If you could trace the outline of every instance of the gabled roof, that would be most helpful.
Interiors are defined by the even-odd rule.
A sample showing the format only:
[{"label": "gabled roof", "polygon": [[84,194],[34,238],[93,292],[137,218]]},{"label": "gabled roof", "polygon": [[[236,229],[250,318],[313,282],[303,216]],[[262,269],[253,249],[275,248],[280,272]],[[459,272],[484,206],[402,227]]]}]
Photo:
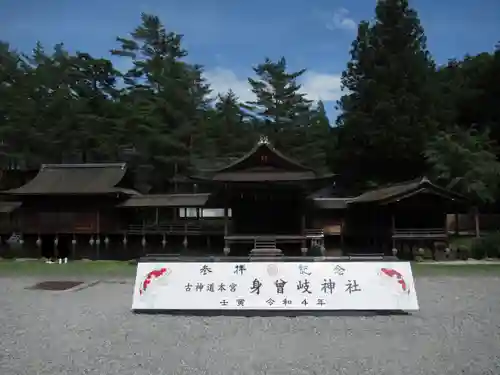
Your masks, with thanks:
[{"label": "gabled roof", "polygon": [[319,179],[331,179],[334,175],[323,176],[319,176],[315,171],[284,155],[273,147],[266,137],[261,137],[258,143],[254,146],[252,150],[242,157],[221,168],[210,171],[206,170],[203,176],[192,176],[193,179],[209,181],[228,182],[278,182],[311,181]]},{"label": "gabled roof", "polygon": [[313,172],[312,169],[304,166],[298,162],[284,155],[272,146],[267,137],[262,136],[255,146],[245,155],[224,167],[211,172],[226,173],[250,169],[257,166],[261,166],[263,162],[264,157],[266,165],[274,168],[290,172]]},{"label": "gabled roof", "polygon": [[204,193],[200,194],[158,194],[133,196],[118,206],[123,207],[129,208],[138,207],[203,207],[207,201],[210,195],[209,193]]},{"label": "gabled roof", "polygon": [[1,194],[22,195],[40,195],[63,194],[104,194],[113,193],[136,194],[132,190],[116,187],[123,178],[126,172],[126,163],[101,163],[99,164],[46,164],[42,165],[37,175],[30,181],[24,185],[18,188],[5,191]]},{"label": "gabled roof", "polygon": [[429,193],[441,196],[446,199],[454,200],[464,203],[468,202],[468,199],[462,195],[449,190],[434,184],[428,178],[425,177],[414,180],[395,184],[367,191],[358,196],[350,197],[343,196],[335,193],[335,189],[331,187],[327,187],[316,192],[308,197],[313,201],[315,206],[321,209],[345,209],[349,206],[355,204],[389,204],[415,195],[421,193]]},{"label": "gabled roof", "polygon": [[464,196],[434,184],[427,178],[424,177],[411,181],[392,185],[368,191],[354,198],[351,203],[355,204],[364,203],[380,203],[378,204],[390,203],[413,196],[420,193],[430,193],[441,196],[448,199],[466,202],[469,200]]}]

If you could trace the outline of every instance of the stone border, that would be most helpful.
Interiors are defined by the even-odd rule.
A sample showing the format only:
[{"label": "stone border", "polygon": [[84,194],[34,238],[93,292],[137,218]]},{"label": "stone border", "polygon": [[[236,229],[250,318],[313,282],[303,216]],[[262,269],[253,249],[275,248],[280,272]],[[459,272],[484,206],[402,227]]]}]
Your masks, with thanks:
[{"label": "stone border", "polygon": [[463,266],[487,265],[495,265],[500,266],[500,260],[494,259],[478,260],[472,259],[468,259],[470,260],[460,260],[438,261],[425,261],[419,262],[419,264],[426,265],[432,265]]}]

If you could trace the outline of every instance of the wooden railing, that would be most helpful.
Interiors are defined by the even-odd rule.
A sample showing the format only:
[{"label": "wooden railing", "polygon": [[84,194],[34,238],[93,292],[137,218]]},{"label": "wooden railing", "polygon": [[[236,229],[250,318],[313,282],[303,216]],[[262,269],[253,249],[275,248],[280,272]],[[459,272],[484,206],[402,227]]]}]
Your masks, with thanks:
[{"label": "wooden railing", "polygon": [[224,223],[217,221],[213,222],[208,220],[206,221],[201,221],[187,222],[183,223],[178,221],[169,223],[149,224],[142,225],[138,224],[132,224],[127,227],[127,232],[133,234],[149,233],[180,234],[190,234],[194,235],[199,234],[224,234]]},{"label": "wooden railing", "polygon": [[401,239],[424,239],[431,238],[429,239],[435,238],[439,239],[440,238],[447,238],[447,231],[443,228],[406,228],[402,229],[396,229],[393,231],[392,238],[396,239],[400,238]]},{"label": "wooden railing", "polygon": [[323,229],[306,229],[305,231],[305,235],[309,238],[322,238],[324,237],[324,233]]}]

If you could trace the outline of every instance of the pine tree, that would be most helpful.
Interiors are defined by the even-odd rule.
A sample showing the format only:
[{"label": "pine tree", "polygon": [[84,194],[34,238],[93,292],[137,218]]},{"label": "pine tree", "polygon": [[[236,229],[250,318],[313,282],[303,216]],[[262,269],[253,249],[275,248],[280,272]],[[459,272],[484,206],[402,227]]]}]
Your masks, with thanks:
[{"label": "pine tree", "polygon": [[252,91],[257,97],[256,101],[247,103],[247,107],[260,119],[266,123],[265,130],[277,147],[289,152],[292,152],[290,145],[292,143],[292,139],[296,134],[296,129],[307,125],[311,117],[311,101],[306,99],[305,94],[300,93],[301,85],[296,81],[305,73],[305,69],[295,72],[287,73],[287,64],[285,58],[283,57],[275,63],[268,58],[264,62],[253,69],[257,76],[257,79],[249,78],[249,82],[252,88]]},{"label": "pine tree", "polygon": [[427,141],[436,131],[435,94],[434,66],[426,49],[426,39],[416,11],[410,8],[407,0],[378,0],[376,8],[376,21],[372,24],[363,21],[359,26],[357,39],[352,43],[351,60],[342,76],[342,86],[347,92],[338,103],[342,112],[337,120],[339,127],[339,147],[336,165],[348,184],[363,185],[370,181],[377,183],[392,182],[416,177],[425,173],[426,165],[423,154]]},{"label": "pine tree", "polygon": [[25,158],[23,150],[23,146],[29,138],[30,123],[25,122],[26,113],[30,105],[21,105],[23,99],[26,103],[26,95],[29,90],[28,81],[25,76],[29,73],[29,68],[24,64],[21,56],[7,43],[0,41],[0,143],[1,165],[4,168],[17,168],[24,164]]},{"label": "pine tree", "polygon": [[[111,51],[113,54],[132,58],[133,66],[125,75],[125,81],[130,85],[121,100],[128,117],[122,126],[130,143],[141,157],[137,163],[150,164],[168,176],[188,171],[191,163],[193,139],[193,135],[198,125],[203,121],[204,113],[209,103],[207,96],[211,91],[202,77],[202,66],[188,64],[183,59],[187,54],[182,45],[182,35],[167,31],[158,17],[142,13],[141,24],[131,34],[131,39],[117,38],[121,45],[120,49]],[[162,185],[162,181],[157,181],[158,186]]]},{"label": "pine tree", "polygon": [[313,115],[308,127],[306,129],[306,139],[305,143],[307,147],[307,151],[304,156],[305,164],[319,171],[327,169],[327,158],[329,150],[332,146],[334,147],[330,123],[323,102],[320,100],[314,110]]},{"label": "pine tree", "polygon": [[246,152],[252,147],[253,137],[245,122],[245,117],[238,98],[231,89],[228,93],[219,95],[215,105],[216,112],[213,125],[215,133],[216,147],[219,156],[232,157],[240,156]]}]

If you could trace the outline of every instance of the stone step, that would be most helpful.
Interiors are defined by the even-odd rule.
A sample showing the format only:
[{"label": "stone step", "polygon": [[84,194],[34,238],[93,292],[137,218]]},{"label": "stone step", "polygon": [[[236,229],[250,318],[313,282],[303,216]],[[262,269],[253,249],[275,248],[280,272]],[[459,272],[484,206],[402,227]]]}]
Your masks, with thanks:
[{"label": "stone step", "polygon": [[255,248],[251,250],[250,255],[252,257],[265,257],[282,256],[283,254],[281,250],[276,248]]},{"label": "stone step", "polygon": [[276,247],[276,242],[275,240],[265,239],[256,239],[254,243],[254,247],[259,249],[263,248],[264,249],[275,249]]},{"label": "stone step", "polygon": [[276,243],[255,243],[255,248],[265,248],[263,249],[269,248],[273,249],[276,248]]}]

